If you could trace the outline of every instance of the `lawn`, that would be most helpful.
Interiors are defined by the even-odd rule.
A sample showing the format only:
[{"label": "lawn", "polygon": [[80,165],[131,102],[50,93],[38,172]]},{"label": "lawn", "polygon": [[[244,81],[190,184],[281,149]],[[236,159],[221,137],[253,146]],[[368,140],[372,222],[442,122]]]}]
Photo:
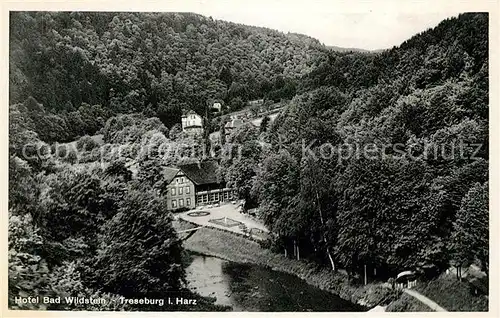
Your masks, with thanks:
[{"label": "lawn", "polygon": [[[460,311],[471,312],[488,311],[488,298],[485,296],[475,296],[471,291],[469,285],[466,281],[459,282],[454,275],[443,274],[438,278],[425,283],[421,283],[414,288],[418,292],[434,301],[439,305],[449,311]],[[415,298],[404,293],[401,298],[387,306],[387,311],[433,311]]]},{"label": "lawn", "polygon": [[443,274],[438,278],[422,285],[416,285],[415,290],[433,300],[441,306],[450,311],[488,311],[488,298],[481,295],[477,296],[472,293],[468,282],[464,281],[458,281],[454,275],[449,275]]}]

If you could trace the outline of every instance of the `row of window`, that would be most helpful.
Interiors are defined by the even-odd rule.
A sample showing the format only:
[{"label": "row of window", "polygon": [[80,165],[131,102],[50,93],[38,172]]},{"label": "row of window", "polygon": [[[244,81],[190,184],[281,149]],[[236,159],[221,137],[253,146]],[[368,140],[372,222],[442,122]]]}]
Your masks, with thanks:
[{"label": "row of window", "polygon": [[184,183],[185,180],[184,177],[179,177],[181,178],[176,178],[176,182],[177,184],[180,183]]},{"label": "row of window", "polygon": [[[183,187],[181,187],[177,188],[171,188],[171,195],[174,196],[178,193],[178,195],[183,195]],[[184,186],[185,192],[185,194],[190,194],[190,188],[191,187],[187,186],[185,188]],[[176,189],[177,189],[179,190],[177,191]]]},{"label": "row of window", "polygon": [[213,193],[207,194],[197,195],[196,199],[198,203],[205,203],[221,201],[227,201],[231,199],[232,195],[229,191],[225,191],[221,193]]},{"label": "row of window", "polygon": [[[178,200],[179,206],[179,207],[183,207],[184,205],[184,199],[180,199]],[[177,208],[177,200],[173,199],[172,202],[172,208]],[[191,200],[190,198],[186,198],[186,206],[191,206]]]}]

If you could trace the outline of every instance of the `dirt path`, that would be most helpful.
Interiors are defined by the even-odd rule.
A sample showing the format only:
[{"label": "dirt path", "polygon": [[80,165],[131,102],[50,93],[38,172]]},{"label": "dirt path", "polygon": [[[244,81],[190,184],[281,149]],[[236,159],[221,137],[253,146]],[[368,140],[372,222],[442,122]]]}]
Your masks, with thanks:
[{"label": "dirt path", "polygon": [[414,290],[406,289],[404,289],[404,292],[420,301],[433,310],[437,312],[447,312],[447,310],[440,306],[436,303],[430,299],[425,296]]}]

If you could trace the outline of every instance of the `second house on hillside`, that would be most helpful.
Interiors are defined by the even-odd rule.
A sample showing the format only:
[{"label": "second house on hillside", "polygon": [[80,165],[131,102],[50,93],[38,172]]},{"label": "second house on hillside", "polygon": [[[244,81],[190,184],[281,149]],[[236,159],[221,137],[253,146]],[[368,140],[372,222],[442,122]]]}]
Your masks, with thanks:
[{"label": "second house on hillside", "polygon": [[244,124],[243,120],[239,119],[233,119],[231,120],[225,124],[224,129],[226,138],[236,129],[240,127]]}]

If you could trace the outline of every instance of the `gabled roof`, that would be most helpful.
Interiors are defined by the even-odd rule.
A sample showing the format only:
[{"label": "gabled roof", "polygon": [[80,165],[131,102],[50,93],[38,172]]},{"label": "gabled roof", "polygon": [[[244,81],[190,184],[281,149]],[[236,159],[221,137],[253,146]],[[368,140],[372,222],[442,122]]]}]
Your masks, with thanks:
[{"label": "gabled roof", "polygon": [[180,170],[181,169],[166,167],[163,171],[164,176],[167,183],[167,184],[171,182],[178,173]]},{"label": "gabled roof", "polygon": [[195,115],[199,116],[197,113],[192,110],[187,111],[184,115],[183,113],[182,117],[185,117],[189,115]]},{"label": "gabled roof", "polygon": [[189,179],[196,185],[200,185],[218,183],[217,176],[218,164],[214,161],[204,161],[204,162],[188,164],[180,166],[180,168]]}]

